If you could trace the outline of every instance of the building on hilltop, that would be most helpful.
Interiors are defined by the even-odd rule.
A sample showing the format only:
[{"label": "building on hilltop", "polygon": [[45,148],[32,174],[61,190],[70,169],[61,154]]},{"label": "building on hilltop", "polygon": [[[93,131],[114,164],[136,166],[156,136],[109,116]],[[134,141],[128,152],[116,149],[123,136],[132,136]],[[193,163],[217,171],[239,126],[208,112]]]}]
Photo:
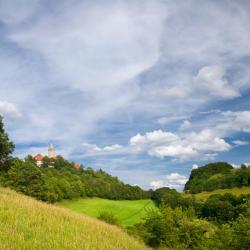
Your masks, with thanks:
[{"label": "building on hilltop", "polygon": [[[40,167],[44,164],[44,166],[51,167],[53,168],[55,164],[55,160],[59,158],[61,158],[56,156],[55,149],[53,145],[54,144],[50,144],[48,148],[48,155],[44,155],[40,154],[40,153],[34,156],[35,161],[37,166]],[[78,170],[82,167],[81,166],[80,164],[76,162],[72,162],[71,165],[74,169]]]},{"label": "building on hilltop", "polygon": [[53,144],[50,144],[49,148],[48,149],[48,157],[51,158],[56,158],[55,150]]},{"label": "building on hilltop", "polygon": [[[53,145],[54,144],[50,144],[48,148],[48,157],[51,159],[56,159],[55,149]],[[35,155],[34,158],[36,161],[37,166],[40,167],[42,166],[44,157],[43,155],[39,153],[40,154]],[[54,166],[49,166],[52,167]]]}]

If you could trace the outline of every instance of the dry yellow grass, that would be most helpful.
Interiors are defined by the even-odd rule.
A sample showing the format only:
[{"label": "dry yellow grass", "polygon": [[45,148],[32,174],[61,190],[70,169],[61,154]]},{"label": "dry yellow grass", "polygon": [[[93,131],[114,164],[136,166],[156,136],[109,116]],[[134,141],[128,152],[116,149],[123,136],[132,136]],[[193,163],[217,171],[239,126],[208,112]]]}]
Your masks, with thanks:
[{"label": "dry yellow grass", "polygon": [[76,249],[79,250],[83,249],[90,250],[129,250],[143,250],[148,249],[144,244],[133,238],[128,235],[120,229],[114,226],[109,225],[95,219],[80,215],[69,210],[41,202],[35,200],[26,196],[18,194],[8,189],[0,188],[0,250],[41,250],[59,250],[67,249],[72,250]]}]

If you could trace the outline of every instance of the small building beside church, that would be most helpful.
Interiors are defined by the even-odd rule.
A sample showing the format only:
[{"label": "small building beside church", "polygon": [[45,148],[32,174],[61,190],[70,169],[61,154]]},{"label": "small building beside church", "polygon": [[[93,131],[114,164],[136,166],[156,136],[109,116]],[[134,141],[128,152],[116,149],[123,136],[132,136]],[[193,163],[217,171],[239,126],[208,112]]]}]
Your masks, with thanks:
[{"label": "small building beside church", "polygon": [[40,167],[41,167],[41,164],[42,166],[44,156],[40,154],[37,154],[34,158],[36,161],[37,166]]},{"label": "small building beside church", "polygon": [[79,170],[81,166],[79,163],[73,162],[73,168],[77,170]]}]

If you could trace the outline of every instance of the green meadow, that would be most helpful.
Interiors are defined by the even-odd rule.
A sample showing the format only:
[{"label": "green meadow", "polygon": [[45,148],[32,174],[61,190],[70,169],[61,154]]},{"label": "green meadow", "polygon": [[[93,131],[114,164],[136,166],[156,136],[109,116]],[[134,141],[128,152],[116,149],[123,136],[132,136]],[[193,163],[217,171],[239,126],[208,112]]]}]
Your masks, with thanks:
[{"label": "green meadow", "polygon": [[97,218],[101,212],[106,211],[112,212],[118,219],[122,226],[130,226],[135,224],[141,222],[143,218],[146,214],[148,210],[156,208],[154,204],[151,199],[139,200],[112,200],[97,198],[86,198],[88,199],[68,200],[63,201],[57,204],[64,207],[68,208],[76,212]]},{"label": "green meadow", "polygon": [[98,220],[80,214],[64,208],[38,201],[34,199],[17,193],[8,189],[0,188],[0,226],[1,230],[0,237],[0,250],[40,250],[44,249],[62,250],[66,249],[75,250],[112,250],[144,250],[148,249],[144,244],[127,234],[121,229],[115,226],[110,225]]}]

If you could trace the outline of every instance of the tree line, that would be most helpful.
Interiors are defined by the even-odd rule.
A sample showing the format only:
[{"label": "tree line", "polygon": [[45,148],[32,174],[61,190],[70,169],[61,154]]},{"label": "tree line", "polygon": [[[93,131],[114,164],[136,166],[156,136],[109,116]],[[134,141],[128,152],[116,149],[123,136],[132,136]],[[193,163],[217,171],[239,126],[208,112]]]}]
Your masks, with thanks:
[{"label": "tree line", "polygon": [[0,116],[0,185],[11,188],[17,191],[36,198],[40,200],[53,203],[65,199],[70,199],[84,197],[97,197],[118,200],[122,199],[129,200],[149,198],[150,192],[145,191],[138,187],[125,184],[116,177],[112,176],[100,169],[96,170],[82,166],[79,170],[73,168],[74,164],[68,161],[61,156],[57,156],[56,159],[51,159],[47,157],[44,157],[42,167],[37,167],[35,159],[30,155],[23,159],[11,156],[15,146],[9,139],[7,134],[4,129],[2,118]]}]

